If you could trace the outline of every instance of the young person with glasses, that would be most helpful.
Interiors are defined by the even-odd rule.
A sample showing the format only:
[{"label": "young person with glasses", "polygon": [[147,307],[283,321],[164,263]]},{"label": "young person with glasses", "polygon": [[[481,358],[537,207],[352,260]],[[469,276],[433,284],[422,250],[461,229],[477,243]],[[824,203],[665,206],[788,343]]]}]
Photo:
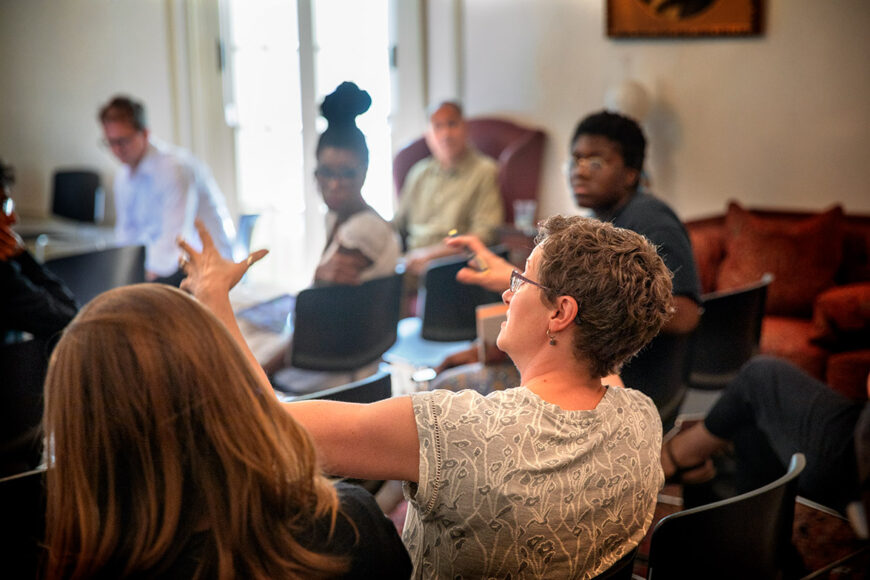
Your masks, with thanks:
[{"label": "young person with glasses", "polygon": [[[317,165],[315,173],[318,188],[327,209],[325,218],[327,241],[314,275],[314,286],[339,285],[357,285],[374,279],[393,275],[400,255],[400,242],[394,227],[380,216],[363,198],[361,190],[365,181],[369,159],[369,152],[365,137],[356,124],[355,118],[369,109],[372,100],[369,94],[351,82],[343,82],[321,103],[321,113],[328,122],[328,127],[319,137],[316,150]],[[334,374],[307,371],[291,367],[292,344],[265,363],[264,367],[272,377],[275,389],[298,394],[335,386],[337,378]]]},{"label": "young person with glasses", "polygon": [[196,241],[194,219],[205,222],[222,254],[230,258],[235,231],[225,198],[209,168],[187,150],[157,139],[150,131],[145,107],[142,103],[127,96],[117,95],[99,109],[98,117],[103,133],[102,143],[122,165],[116,174],[113,185],[116,212],[115,235],[120,244],[144,244],[146,248],[146,279],[178,286],[181,278],[178,262],[177,239],[180,235]]},{"label": "young person with glasses", "polygon": [[[409,507],[403,537],[414,566],[414,578],[503,577],[593,577],[601,574],[638,545],[651,524],[657,496],[664,479],[659,459],[662,435],[657,409],[647,396],[633,389],[608,387],[603,381],[656,335],[671,313],[671,275],[649,241],[636,233],[588,218],[555,216],[546,220],[523,273],[517,273],[502,297],[509,308],[496,343],[515,363],[521,374],[520,386],[484,396],[474,390],[422,392],[366,405],[321,401],[287,403],[286,410],[309,431],[325,471],[357,478],[402,480]],[[248,267],[223,260],[207,243],[202,254],[181,242],[190,257],[184,289],[190,291],[229,327],[253,362],[257,362],[243,341],[229,306],[228,291]],[[505,264],[492,260],[500,273]]]},{"label": "young person with glasses", "polygon": [[371,104],[371,98],[367,92],[359,89],[354,83],[344,82],[325,98],[321,106],[321,112],[328,122],[328,127],[320,136],[316,149],[317,165],[315,172],[318,189],[328,209],[326,218],[327,244],[315,273],[315,284],[359,284],[368,280],[390,275],[394,272],[400,252],[398,235],[392,226],[367,204],[361,193],[368,167],[369,153],[365,138],[355,123],[355,117],[367,111]]}]

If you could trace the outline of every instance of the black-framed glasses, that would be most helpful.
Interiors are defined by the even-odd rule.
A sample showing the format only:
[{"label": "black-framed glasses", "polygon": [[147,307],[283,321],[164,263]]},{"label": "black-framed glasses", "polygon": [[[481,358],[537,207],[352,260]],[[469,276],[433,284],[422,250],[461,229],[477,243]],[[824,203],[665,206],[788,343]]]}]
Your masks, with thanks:
[{"label": "black-framed glasses", "polygon": [[[510,283],[510,290],[513,295],[521,288],[523,284],[527,283],[547,291],[553,291],[552,289],[539,283],[529,279],[516,270],[513,270],[511,274]],[[580,318],[579,305],[578,303],[578,313],[574,320],[575,324],[581,324]]]},{"label": "black-framed glasses", "polygon": [[315,170],[314,174],[317,179],[325,181],[333,179],[345,181],[351,181],[357,178],[360,172],[360,168],[349,167],[339,168],[335,168],[324,166],[318,166]]},{"label": "black-framed glasses", "polygon": [[510,283],[510,291],[515,294],[521,288],[524,283],[528,283],[544,290],[549,290],[551,289],[539,283],[529,279],[516,270],[513,270],[511,274]]}]

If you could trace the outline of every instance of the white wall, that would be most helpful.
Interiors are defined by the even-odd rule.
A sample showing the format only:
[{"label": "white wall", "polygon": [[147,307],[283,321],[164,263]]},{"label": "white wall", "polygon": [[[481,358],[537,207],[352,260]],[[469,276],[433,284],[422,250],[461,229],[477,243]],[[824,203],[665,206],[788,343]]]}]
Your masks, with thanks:
[{"label": "white wall", "polygon": [[[101,172],[105,185],[110,185],[117,163],[108,150],[98,144],[102,136],[97,117],[98,108],[116,93],[127,93],[145,102],[153,134],[188,147],[209,163],[231,203],[234,197],[234,173],[232,165],[231,134],[220,120],[219,81],[216,65],[216,14],[208,13],[217,3],[180,0],[0,0],[0,52],[3,56],[3,90],[0,99],[0,155],[16,167],[15,197],[21,215],[43,216],[49,213],[51,176],[55,168],[63,166],[89,166]],[[207,109],[191,105],[194,97],[207,104]],[[110,198],[106,219],[113,218]]]},{"label": "white wall", "polygon": [[541,202],[542,215],[575,210],[559,167],[567,157],[568,141],[579,118],[602,107],[607,88],[632,77],[646,87],[654,102],[644,124],[649,142],[648,165],[655,191],[685,219],[720,212],[730,198],[754,205],[820,209],[839,201],[848,212],[870,212],[870,164],[866,160],[870,149],[870,3],[865,0],[767,0],[765,35],[751,38],[612,40],[604,34],[605,0],[464,0],[465,102],[469,115],[501,114],[545,128],[550,137]]}]

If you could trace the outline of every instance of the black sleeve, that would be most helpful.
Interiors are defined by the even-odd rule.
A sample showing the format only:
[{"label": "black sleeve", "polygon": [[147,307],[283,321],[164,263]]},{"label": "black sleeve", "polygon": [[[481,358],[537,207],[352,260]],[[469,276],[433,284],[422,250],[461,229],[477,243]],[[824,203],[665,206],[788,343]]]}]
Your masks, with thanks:
[{"label": "black sleeve", "polygon": [[336,529],[334,554],[348,554],[351,558],[351,568],[344,578],[370,578],[407,580],[411,575],[412,569],[410,558],[393,522],[386,517],[369,492],[357,485],[339,482],[336,486],[341,502],[341,513]]},{"label": "black sleeve", "polygon": [[7,262],[0,262],[0,329],[28,332],[39,338],[49,338],[63,329],[76,314],[77,306],[74,297],[59,280],[44,270],[26,251]]}]

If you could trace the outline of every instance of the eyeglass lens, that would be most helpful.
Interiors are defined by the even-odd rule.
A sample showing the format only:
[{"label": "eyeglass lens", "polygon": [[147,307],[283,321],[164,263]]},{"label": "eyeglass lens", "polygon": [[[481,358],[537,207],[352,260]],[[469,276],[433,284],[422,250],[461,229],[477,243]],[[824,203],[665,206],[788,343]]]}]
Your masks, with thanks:
[{"label": "eyeglass lens", "polygon": [[570,161],[571,168],[576,168],[578,167],[592,172],[596,172],[602,169],[605,164],[603,158],[596,156],[591,157],[577,158],[572,158]]},{"label": "eyeglass lens", "polygon": [[318,179],[327,180],[333,179],[342,180],[352,180],[356,178],[358,174],[358,169],[354,168],[341,168],[319,167],[315,169],[315,175]]}]

